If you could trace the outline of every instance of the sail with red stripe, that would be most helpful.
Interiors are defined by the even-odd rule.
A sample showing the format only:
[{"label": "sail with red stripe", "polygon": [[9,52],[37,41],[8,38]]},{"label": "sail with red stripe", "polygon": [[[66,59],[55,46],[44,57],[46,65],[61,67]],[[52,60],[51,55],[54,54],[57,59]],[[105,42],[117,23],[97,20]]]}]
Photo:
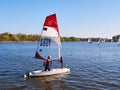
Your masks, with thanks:
[{"label": "sail with red stripe", "polygon": [[47,16],[44,23],[43,28],[41,32],[40,42],[39,42],[36,52],[35,56],[36,58],[44,60],[45,59],[49,56],[47,55],[51,55],[53,59],[54,58],[60,58],[61,56],[61,47],[60,34],[57,21],[56,14],[52,14],[52,15]]}]

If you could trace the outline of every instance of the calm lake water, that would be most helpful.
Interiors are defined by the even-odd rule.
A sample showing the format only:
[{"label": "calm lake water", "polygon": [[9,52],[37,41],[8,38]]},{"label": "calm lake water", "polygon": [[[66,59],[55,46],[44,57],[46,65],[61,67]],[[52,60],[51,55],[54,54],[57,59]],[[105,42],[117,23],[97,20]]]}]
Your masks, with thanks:
[{"label": "calm lake water", "polygon": [[[106,43],[108,42],[103,43],[99,46],[95,45],[98,43],[94,42],[93,44],[89,44],[86,42],[63,42],[62,45],[62,54],[65,66],[69,66],[71,70],[70,74],[66,75],[60,75],[45,77],[30,78],[26,79],[22,76],[28,71],[37,70],[37,69],[41,69],[44,67],[41,67],[43,63],[43,61],[33,58],[36,50],[37,44],[37,42],[27,42],[23,43],[0,43],[0,90],[120,90],[120,47],[117,46],[116,43]],[[55,64],[56,66],[56,62],[53,62],[53,68]]]}]

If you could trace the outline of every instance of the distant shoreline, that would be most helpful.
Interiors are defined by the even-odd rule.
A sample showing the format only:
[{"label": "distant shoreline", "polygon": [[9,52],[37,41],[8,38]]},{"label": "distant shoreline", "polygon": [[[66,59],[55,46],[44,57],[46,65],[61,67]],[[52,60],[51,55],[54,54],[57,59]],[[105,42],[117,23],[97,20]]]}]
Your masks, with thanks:
[{"label": "distant shoreline", "polygon": [[[6,33],[1,33],[0,36],[0,42],[5,42],[3,43],[8,42],[36,42],[40,41],[40,35],[36,34],[32,35],[33,34],[26,35],[28,34],[22,34],[20,33],[16,34],[12,34],[8,32],[4,32]],[[67,41],[76,42],[76,41],[79,42],[84,41],[88,41],[88,39],[90,39],[94,42],[95,41],[99,41],[101,39],[103,41],[108,42],[112,42],[110,41],[116,42],[118,39],[119,35],[115,36],[114,35],[112,39],[99,37],[91,37],[87,38],[77,37],[72,36],[68,37],[65,36],[61,37],[61,42],[69,42]]]},{"label": "distant shoreline", "polygon": [[38,41],[17,41],[19,42],[13,41],[0,41],[0,43],[12,43],[16,42],[14,43],[25,42],[40,42]]},{"label": "distant shoreline", "polygon": [[[17,41],[19,42],[13,41],[0,41],[0,43],[20,43],[24,42],[22,43],[27,42],[40,42],[38,41]],[[88,42],[86,41],[60,41],[63,42]],[[92,41],[95,42],[99,42],[97,41]],[[107,41],[105,42],[109,42],[111,41]]]}]

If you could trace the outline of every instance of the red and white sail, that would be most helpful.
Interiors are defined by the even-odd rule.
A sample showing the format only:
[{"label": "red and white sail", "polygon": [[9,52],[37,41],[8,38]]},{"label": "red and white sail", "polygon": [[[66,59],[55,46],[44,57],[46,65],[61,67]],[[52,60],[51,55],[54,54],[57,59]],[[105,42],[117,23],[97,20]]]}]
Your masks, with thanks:
[{"label": "red and white sail", "polygon": [[47,16],[45,20],[41,34],[40,40],[39,44],[37,48],[36,54],[35,56],[40,59],[41,59],[45,60],[43,59],[47,58],[48,55],[50,55],[54,58],[60,58],[61,56],[61,49],[60,51],[61,46],[60,37],[60,33],[58,28],[57,17],[56,19],[56,14],[52,14],[52,15]]}]

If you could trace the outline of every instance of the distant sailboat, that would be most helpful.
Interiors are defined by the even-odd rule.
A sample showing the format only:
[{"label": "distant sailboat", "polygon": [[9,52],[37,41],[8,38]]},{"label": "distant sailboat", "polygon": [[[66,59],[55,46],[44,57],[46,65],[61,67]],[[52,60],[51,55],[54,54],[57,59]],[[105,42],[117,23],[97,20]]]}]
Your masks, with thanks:
[{"label": "distant sailboat", "polygon": [[117,44],[117,46],[120,46],[120,36],[119,36]]},{"label": "distant sailboat", "polygon": [[69,73],[70,71],[70,69],[66,67],[63,66],[63,62],[61,52],[61,48],[60,33],[58,28],[57,17],[56,19],[56,14],[52,14],[52,15],[47,16],[45,21],[43,27],[41,34],[40,41],[37,48],[36,52],[35,57],[41,60],[45,60],[48,56],[49,55],[51,55],[53,59],[51,60],[55,60],[59,62],[60,62],[61,66],[61,68],[59,68],[51,69],[50,71],[38,70],[26,73],[24,76],[26,77],[30,76],[34,77],[35,76],[45,76],[58,74]]},{"label": "distant sailboat", "polygon": [[113,42],[113,39],[111,39],[111,42]]},{"label": "distant sailboat", "polygon": [[88,40],[88,43],[92,43],[92,39],[90,37]]},{"label": "distant sailboat", "polygon": [[102,39],[99,39],[97,44],[98,46],[103,42]]},{"label": "distant sailboat", "polygon": [[105,38],[102,42],[106,42]]}]

